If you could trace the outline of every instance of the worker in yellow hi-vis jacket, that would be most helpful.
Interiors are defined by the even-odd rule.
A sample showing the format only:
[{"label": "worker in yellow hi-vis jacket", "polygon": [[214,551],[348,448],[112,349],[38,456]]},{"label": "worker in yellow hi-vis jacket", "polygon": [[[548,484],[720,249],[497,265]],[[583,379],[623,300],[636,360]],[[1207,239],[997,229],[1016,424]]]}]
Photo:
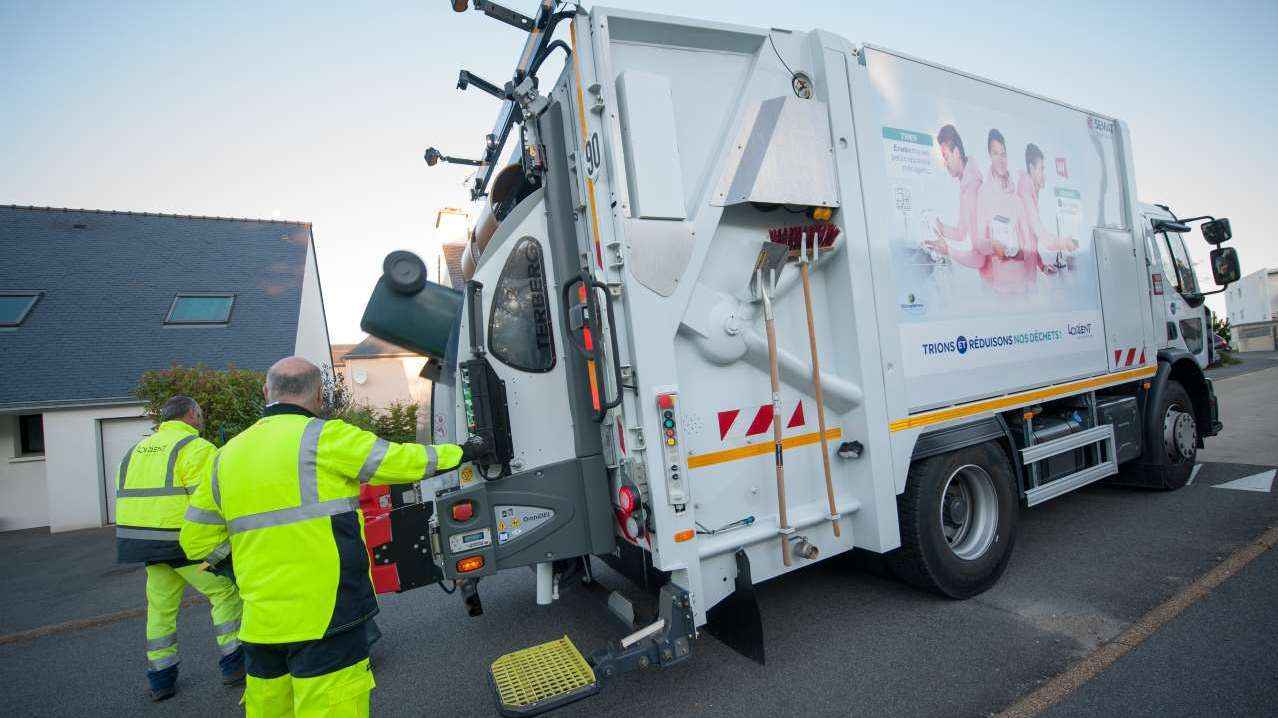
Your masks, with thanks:
[{"label": "worker in yellow hi-vis jacket", "polygon": [[342,421],[316,418],[324,402],[320,369],[298,356],[281,359],[269,370],[264,391],[267,403],[262,419],[228,442],[217,454],[209,481],[202,484],[189,505],[180,539],[187,556],[216,566],[231,556],[245,609],[240,635],[245,647],[248,674],[245,702],[248,716],[366,716],[374,680],[369,666],[366,622],[379,611],[370,577],[358,499],[360,484],[410,483],[450,469],[487,451],[483,440],[473,439],[464,446],[391,443]]},{"label": "worker in yellow hi-vis jacket", "polygon": [[244,682],[244,656],[238,637],[242,604],[232,579],[210,573],[183,555],[178,539],[190,494],[211,471],[216,448],[198,435],[204,419],[200,406],[188,396],[173,396],[162,406],[158,430],[131,448],[122,461],[117,474],[116,509],[118,561],[146,563],[148,681],[151,698],[159,702],[175,695],[178,670],[177,618],[184,590],[188,584],[209,598],[216,639],[220,649],[223,684],[232,685]]}]

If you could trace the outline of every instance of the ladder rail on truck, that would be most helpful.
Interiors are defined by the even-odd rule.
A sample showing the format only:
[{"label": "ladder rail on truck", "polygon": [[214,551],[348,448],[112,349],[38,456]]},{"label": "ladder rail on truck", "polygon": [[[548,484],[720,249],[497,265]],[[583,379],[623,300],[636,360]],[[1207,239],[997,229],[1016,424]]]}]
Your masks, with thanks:
[{"label": "ladder rail on truck", "polygon": [[[531,18],[483,0],[474,9],[529,32],[514,75],[503,88],[463,71],[458,87],[477,87],[502,99],[502,110],[478,160],[457,159],[429,149],[426,160],[476,165],[471,197],[486,202],[468,247],[463,292],[428,283],[420,259],[394,253],[364,315],[365,331],[427,354],[434,379],[430,440],[490,439],[491,455],[403,496],[370,543],[375,568],[415,576],[390,590],[455,580],[473,615],[482,611],[478,580],[504,568],[535,566],[538,603],[552,602],[560,579],[600,558],[637,584],[655,588],[656,604],[637,604],[616,593],[607,602],[632,632],[584,658],[566,639],[501,657],[491,671],[504,713],[525,716],[589,694],[599,677],[686,660],[702,627],[752,659],[765,659],[754,584],[856,548],[886,554],[897,576],[956,599],[977,594],[996,582],[1011,554],[1018,511],[1104,478],[1166,490],[1184,485],[1202,441],[1221,427],[1206,366],[1210,325],[1183,236],[1200,221],[1218,285],[1238,279],[1227,219],[1176,217],[1169,208],[1136,203],[1129,133],[1120,121],[830,33],[769,30],[604,8],[560,10],[545,0]],[[811,290],[788,263],[767,278],[754,271],[773,229],[837,226],[837,240],[810,265]],[[564,70],[543,92],[535,71],[555,51],[564,50]],[[969,200],[989,216],[963,236],[965,192],[984,181]],[[818,429],[811,345],[817,346],[826,427]]]}]

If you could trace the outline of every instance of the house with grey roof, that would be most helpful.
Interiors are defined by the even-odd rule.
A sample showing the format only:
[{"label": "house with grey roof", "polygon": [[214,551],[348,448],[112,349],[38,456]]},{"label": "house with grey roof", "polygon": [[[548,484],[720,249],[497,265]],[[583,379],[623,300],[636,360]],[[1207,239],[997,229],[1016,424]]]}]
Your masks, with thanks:
[{"label": "house with grey roof", "polygon": [[299,354],[322,366],[332,363],[311,227],[309,223],[0,205],[0,357],[0,512],[0,530],[47,526],[55,532],[113,523],[115,468],[126,450],[153,429],[133,391],[144,370],[196,365],[264,370],[283,355]]}]

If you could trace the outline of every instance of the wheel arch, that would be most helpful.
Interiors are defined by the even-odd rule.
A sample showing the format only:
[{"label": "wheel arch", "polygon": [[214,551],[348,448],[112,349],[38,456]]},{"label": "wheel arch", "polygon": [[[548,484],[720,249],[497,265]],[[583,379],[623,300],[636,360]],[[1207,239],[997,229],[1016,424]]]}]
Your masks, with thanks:
[{"label": "wheel arch", "polygon": [[1158,355],[1159,364],[1157,372],[1151,381],[1151,387],[1144,407],[1146,440],[1152,441],[1150,431],[1161,431],[1162,417],[1153,416],[1160,405],[1164,389],[1169,381],[1175,380],[1186,390],[1192,402],[1198,437],[1198,448],[1204,447],[1204,439],[1213,428],[1212,392],[1209,386],[1209,381],[1193,356],[1184,350],[1174,348],[1161,350]]},{"label": "wheel arch", "polygon": [[931,457],[960,450],[967,447],[994,441],[1005,453],[1013,471],[1018,499],[1023,500],[1025,488],[1022,466],[1016,455],[1018,446],[1007,423],[1001,415],[994,415],[973,421],[929,432],[920,436],[916,442],[911,458],[911,464]]}]

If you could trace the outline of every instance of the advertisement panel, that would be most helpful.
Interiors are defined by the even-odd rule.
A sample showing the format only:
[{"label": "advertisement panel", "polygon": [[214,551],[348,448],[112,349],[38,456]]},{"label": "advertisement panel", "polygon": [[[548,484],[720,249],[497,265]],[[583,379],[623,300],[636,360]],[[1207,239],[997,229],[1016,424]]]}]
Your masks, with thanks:
[{"label": "advertisement panel", "polygon": [[1114,122],[887,54],[874,54],[868,67],[878,98],[883,166],[862,168],[868,178],[881,171],[886,237],[890,245],[902,363],[911,410],[1103,372],[1107,368],[1093,227],[1124,225],[1121,187],[1116,175]]}]

